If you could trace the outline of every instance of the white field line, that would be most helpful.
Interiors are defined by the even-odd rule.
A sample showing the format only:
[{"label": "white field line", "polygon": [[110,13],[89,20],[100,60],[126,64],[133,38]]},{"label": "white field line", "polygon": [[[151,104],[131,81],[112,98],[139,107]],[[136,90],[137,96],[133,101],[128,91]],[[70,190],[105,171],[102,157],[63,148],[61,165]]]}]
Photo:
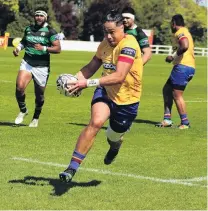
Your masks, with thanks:
[{"label": "white field line", "polygon": [[[15,83],[15,81],[1,80],[0,81],[0,82],[5,83]],[[51,86],[55,86],[57,85],[48,83],[47,85]]]},{"label": "white field line", "polygon": [[[189,100],[184,102],[191,103],[207,103],[208,101],[204,100]],[[15,83],[12,81],[4,80],[0,80],[0,82],[5,83]],[[157,96],[162,97],[162,95],[160,94],[155,94],[157,95],[153,94],[146,94],[146,96]],[[50,86],[54,86],[54,87],[57,85],[48,83],[47,85]]]},{"label": "white field line", "polygon": [[204,100],[199,101],[195,100],[191,101],[190,99],[190,101],[186,101],[184,102],[191,103],[208,103],[208,101],[202,101]]},{"label": "white field line", "polygon": [[[148,180],[161,183],[168,183],[184,185],[189,186],[193,186],[206,187],[208,186],[194,183],[192,182],[205,181],[207,180],[207,177],[203,177],[187,179],[163,179],[151,177],[149,177],[138,175],[132,174],[118,173],[104,170],[100,169],[86,168],[80,167],[80,170],[91,172],[95,172],[99,174],[104,174],[114,176],[124,177],[128,177],[136,179]],[[52,166],[61,167],[65,168],[67,166],[63,164],[61,164],[50,162],[43,162],[36,160],[26,158],[16,157],[10,158],[14,160],[22,161],[30,163],[36,163],[41,165],[45,165]]]}]

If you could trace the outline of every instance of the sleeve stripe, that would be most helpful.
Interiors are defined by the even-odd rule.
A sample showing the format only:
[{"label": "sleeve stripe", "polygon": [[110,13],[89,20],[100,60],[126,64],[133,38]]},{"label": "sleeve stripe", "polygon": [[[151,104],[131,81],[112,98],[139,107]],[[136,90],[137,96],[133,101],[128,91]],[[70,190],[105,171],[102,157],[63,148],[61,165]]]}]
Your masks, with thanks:
[{"label": "sleeve stripe", "polygon": [[182,37],[180,37],[179,40],[186,39],[188,38],[184,36]]},{"label": "sleeve stripe", "polygon": [[128,63],[133,64],[134,60],[134,59],[123,56],[119,56],[118,61],[120,61]]}]

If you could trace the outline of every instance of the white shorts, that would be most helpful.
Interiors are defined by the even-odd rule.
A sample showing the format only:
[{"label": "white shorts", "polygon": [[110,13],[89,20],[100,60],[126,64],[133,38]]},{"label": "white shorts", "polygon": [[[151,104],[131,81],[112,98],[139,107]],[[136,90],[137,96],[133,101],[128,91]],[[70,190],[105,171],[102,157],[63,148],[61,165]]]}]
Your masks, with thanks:
[{"label": "white shorts", "polygon": [[24,70],[30,72],[33,76],[33,78],[39,86],[45,87],[46,86],[49,74],[49,67],[34,67],[30,65],[23,59],[22,60],[20,66],[19,72],[20,71]]}]

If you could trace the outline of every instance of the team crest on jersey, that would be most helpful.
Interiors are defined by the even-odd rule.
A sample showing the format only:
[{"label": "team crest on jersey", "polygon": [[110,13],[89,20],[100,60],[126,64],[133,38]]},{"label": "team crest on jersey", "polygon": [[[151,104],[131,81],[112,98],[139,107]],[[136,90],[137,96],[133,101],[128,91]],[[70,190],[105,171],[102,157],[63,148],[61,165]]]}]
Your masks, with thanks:
[{"label": "team crest on jersey", "polygon": [[41,32],[40,36],[41,34],[41,36],[45,36],[46,33],[45,32]]},{"label": "team crest on jersey", "polygon": [[149,44],[148,38],[147,40],[146,38],[141,40],[140,39],[139,44],[142,46],[144,46]]},{"label": "team crest on jersey", "polygon": [[121,54],[133,57],[135,57],[136,53],[136,50],[132,48],[128,47],[126,47],[121,50]]},{"label": "team crest on jersey", "polygon": [[115,65],[111,63],[104,63],[103,66],[104,69],[109,69],[115,71],[116,69],[116,65]]}]

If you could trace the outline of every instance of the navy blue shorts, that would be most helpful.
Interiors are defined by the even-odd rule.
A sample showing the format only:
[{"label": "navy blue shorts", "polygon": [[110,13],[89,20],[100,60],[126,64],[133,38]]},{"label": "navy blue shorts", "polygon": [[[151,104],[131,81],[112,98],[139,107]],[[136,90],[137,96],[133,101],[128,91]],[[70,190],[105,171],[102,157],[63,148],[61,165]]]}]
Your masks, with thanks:
[{"label": "navy blue shorts", "polygon": [[174,89],[181,90],[185,90],[185,88],[188,83],[193,77],[195,73],[195,69],[192,67],[187,66],[179,64],[174,66],[171,72],[171,74],[167,82],[169,85],[170,83],[173,88]]},{"label": "navy blue shorts", "polygon": [[128,105],[118,105],[108,98],[107,93],[104,87],[97,87],[95,91],[94,90],[94,95],[91,104],[92,105],[98,102],[103,102],[107,104],[109,106],[110,110],[110,117],[109,119],[110,123],[110,127],[116,132],[121,133],[125,132],[129,129],[137,115],[138,108],[139,106],[139,102],[137,103],[132,104]]}]

